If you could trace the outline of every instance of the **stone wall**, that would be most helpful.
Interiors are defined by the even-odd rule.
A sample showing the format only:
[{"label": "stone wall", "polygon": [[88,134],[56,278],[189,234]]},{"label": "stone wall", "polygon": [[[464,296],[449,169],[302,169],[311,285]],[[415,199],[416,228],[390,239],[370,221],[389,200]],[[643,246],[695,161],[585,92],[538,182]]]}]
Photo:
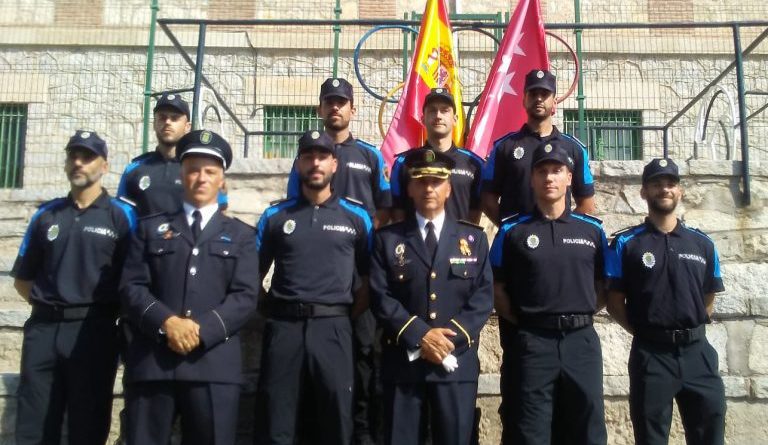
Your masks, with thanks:
[{"label": "stone wall", "polygon": [[[717,351],[728,400],[727,444],[765,444],[768,428],[764,420],[768,415],[768,299],[763,281],[768,272],[768,163],[751,164],[752,206],[740,207],[740,162],[680,161],[685,192],[680,211],[686,222],[707,232],[714,240],[719,250],[726,291],[716,297],[714,324],[707,325],[707,335]],[[0,216],[0,346],[0,443],[11,443],[15,408],[13,395],[18,381],[17,377],[22,325],[28,314],[28,309],[15,294],[8,274],[29,217],[40,200],[53,198],[67,187],[62,173],[50,180],[57,186],[47,190],[1,191],[0,198],[4,211]],[[603,312],[598,316],[596,327],[601,339],[604,358],[604,385],[610,444],[632,444],[627,402],[628,382],[626,363],[631,338]],[[639,198],[639,176],[644,163],[637,161],[622,162],[606,161],[590,164],[596,179],[598,212],[608,233],[642,221],[646,204]],[[229,172],[230,213],[253,224],[271,201],[283,197],[290,160],[271,160],[251,161],[238,159]],[[480,345],[481,369],[479,406],[482,410],[482,444],[498,444],[500,430],[497,416],[500,349],[498,343],[497,320],[492,316],[482,333]],[[249,376],[241,419],[244,442],[249,434],[253,387],[258,370],[260,320],[255,319],[246,335],[246,371]],[[676,413],[671,444],[685,443],[678,417]],[[122,403],[118,383],[116,407]]]}]

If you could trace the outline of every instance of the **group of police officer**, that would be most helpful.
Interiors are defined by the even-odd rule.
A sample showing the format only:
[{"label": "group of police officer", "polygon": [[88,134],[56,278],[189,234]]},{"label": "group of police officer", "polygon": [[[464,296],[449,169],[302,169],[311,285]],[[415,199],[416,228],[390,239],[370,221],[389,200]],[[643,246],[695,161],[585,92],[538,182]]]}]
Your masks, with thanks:
[{"label": "group of police officer", "polygon": [[[177,94],[163,93],[153,110],[158,149],[132,160],[123,174],[116,198],[110,198],[100,183],[108,168],[106,143],[93,131],[77,131],[65,147],[70,194],[42,205],[31,220],[12,271],[18,292],[32,304],[32,315],[25,324],[16,430],[17,444],[59,444],[65,412],[69,443],[104,444],[109,433],[112,393],[119,355],[125,361],[123,439],[127,444],[168,444],[178,416],[183,444],[235,444],[243,378],[239,332],[259,307],[266,320],[256,398],[254,442],[258,444],[465,444],[476,443],[479,333],[495,307],[503,347],[500,413],[504,443],[606,444],[600,341],[592,325],[594,313],[603,307],[634,336],[629,360],[631,416],[637,443],[658,444],[668,441],[673,399],[678,403],[688,443],[723,444],[725,401],[715,352],[704,334],[716,293],[723,290],[717,251],[711,239],[674,216],[683,192],[677,167],[671,159],[654,159],[643,170],[641,194],[650,211],[644,223],[617,233],[610,246],[594,211],[594,188],[585,145],[554,127],[555,77],[542,69],[527,74],[523,102],[528,118],[523,127],[496,142],[487,162],[451,142],[458,111],[449,90],[433,88],[422,104],[427,142],[396,157],[390,178],[380,151],[350,135],[349,124],[356,112],[352,84],[338,77],[321,84],[318,111],[325,130],[306,132],[300,139],[285,198],[264,210],[256,229],[226,215],[226,171],[234,158],[229,144],[213,131],[190,131],[188,104]],[[483,211],[500,228],[491,247],[479,221]],[[268,290],[262,285],[274,265]]]}]

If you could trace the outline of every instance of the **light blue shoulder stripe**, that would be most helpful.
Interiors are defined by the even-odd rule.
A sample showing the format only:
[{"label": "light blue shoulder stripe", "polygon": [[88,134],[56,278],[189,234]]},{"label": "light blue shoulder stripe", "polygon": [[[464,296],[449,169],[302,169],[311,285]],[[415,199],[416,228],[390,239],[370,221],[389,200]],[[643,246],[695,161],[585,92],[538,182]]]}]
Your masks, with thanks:
[{"label": "light blue shoulder stripe", "polygon": [[684,225],[683,227],[687,230],[693,232],[701,237],[705,238],[707,240],[712,244],[714,251],[714,278],[722,278],[722,276],[720,268],[719,255],[715,244],[711,237],[700,231],[688,227]]},{"label": "light blue shoulder stripe", "polygon": [[377,159],[378,167],[379,174],[377,179],[379,183],[379,190],[385,191],[390,189],[390,184],[387,180],[384,173],[385,171],[385,162],[380,150],[374,146],[374,145],[362,140],[356,139],[356,142],[361,146],[373,152]]},{"label": "light blue shoulder stripe", "polygon": [[360,206],[354,204],[342,198],[338,200],[342,207],[361,218],[363,220],[366,232],[366,236],[369,253],[371,251],[373,244],[373,224],[371,219],[368,213],[365,209]]},{"label": "light blue shoulder stripe", "polygon": [[500,227],[492,244],[489,256],[492,266],[497,268],[502,266],[503,252],[503,246],[506,235],[512,228],[519,224],[531,219],[531,215],[519,215],[519,216],[505,223]]},{"label": "light blue shoulder stripe", "polygon": [[111,198],[111,202],[119,208],[123,213],[128,221],[129,225],[129,229],[131,233],[135,233],[138,224],[137,221],[137,216],[135,211],[133,207],[127,203],[116,198]]},{"label": "light blue shoulder stripe", "polygon": [[601,231],[603,231],[603,229],[602,224],[595,220],[586,216],[576,213],[571,213],[571,216],[578,219],[586,222],[591,224],[596,227]]},{"label": "light blue shoulder stripe", "polygon": [[62,205],[66,202],[66,198],[56,198],[56,199],[43,203],[33,215],[29,222],[28,227],[19,249],[18,256],[23,257],[25,254],[32,236],[32,231],[34,224],[41,214],[49,210],[52,210]]},{"label": "light blue shoulder stripe", "polygon": [[587,148],[585,144],[578,139],[570,135],[565,133],[561,133],[562,136],[572,141],[578,145],[582,151],[583,161],[583,176],[585,185],[593,184],[594,180],[589,167],[589,153]]},{"label": "light blue shoulder stripe", "polygon": [[647,230],[646,225],[641,225],[632,229],[628,232],[620,234],[614,241],[615,247],[609,251],[610,255],[607,270],[608,276],[612,278],[621,278],[623,275],[623,252],[628,242],[637,235]]},{"label": "light blue shoulder stripe", "polygon": [[117,196],[127,196],[127,178],[128,174],[137,168],[144,163],[144,159],[132,160],[126,167],[120,179],[117,191]]},{"label": "light blue shoulder stripe", "polygon": [[488,181],[493,180],[495,168],[496,157],[497,151],[500,145],[507,139],[519,133],[519,131],[514,131],[505,135],[498,139],[494,142],[492,147],[491,154],[488,159],[483,170],[483,174],[482,179]]},{"label": "light blue shoulder stripe", "polygon": [[297,199],[289,199],[289,200],[281,202],[273,206],[267,208],[262,215],[257,226],[256,237],[256,244],[257,250],[260,250],[263,240],[264,232],[266,229],[269,219],[280,211],[297,203]]},{"label": "light blue shoulder stripe", "polygon": [[393,166],[390,178],[391,192],[394,197],[400,197],[402,192],[401,189],[402,186],[400,182],[401,170],[403,169],[404,165],[405,156],[401,155],[398,155],[393,162]]}]

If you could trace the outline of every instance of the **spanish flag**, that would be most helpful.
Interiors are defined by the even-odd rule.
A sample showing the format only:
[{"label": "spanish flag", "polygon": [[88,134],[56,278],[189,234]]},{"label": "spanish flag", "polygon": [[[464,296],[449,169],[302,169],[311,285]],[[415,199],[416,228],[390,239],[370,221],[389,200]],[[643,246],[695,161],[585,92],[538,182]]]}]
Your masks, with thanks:
[{"label": "spanish flag", "polygon": [[457,62],[453,49],[451,27],[447,10],[443,0],[427,0],[413,56],[405,85],[380,151],[390,167],[396,155],[413,147],[422,146],[426,140],[426,132],[421,122],[423,101],[432,88],[445,88],[452,92],[457,109],[458,121],[453,131],[453,137],[455,144],[462,147],[465,119],[462,104],[461,86],[458,76]]}]

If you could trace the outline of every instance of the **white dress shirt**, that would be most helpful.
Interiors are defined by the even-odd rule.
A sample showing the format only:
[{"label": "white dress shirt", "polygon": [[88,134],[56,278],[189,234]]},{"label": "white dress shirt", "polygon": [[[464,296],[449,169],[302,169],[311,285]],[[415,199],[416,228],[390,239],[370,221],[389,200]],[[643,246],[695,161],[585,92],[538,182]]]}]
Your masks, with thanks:
[{"label": "white dress shirt", "polygon": [[190,229],[194,222],[193,212],[196,210],[200,211],[202,217],[201,222],[201,232],[219,208],[218,202],[213,203],[198,209],[190,204],[184,201],[183,206]]},{"label": "white dress shirt", "polygon": [[[446,213],[443,211],[431,221],[434,226],[435,235],[438,242],[439,242],[441,231],[445,221],[445,217]],[[426,240],[427,232],[426,224],[431,220],[428,220],[417,212],[415,212],[417,223],[423,240]]]}]

